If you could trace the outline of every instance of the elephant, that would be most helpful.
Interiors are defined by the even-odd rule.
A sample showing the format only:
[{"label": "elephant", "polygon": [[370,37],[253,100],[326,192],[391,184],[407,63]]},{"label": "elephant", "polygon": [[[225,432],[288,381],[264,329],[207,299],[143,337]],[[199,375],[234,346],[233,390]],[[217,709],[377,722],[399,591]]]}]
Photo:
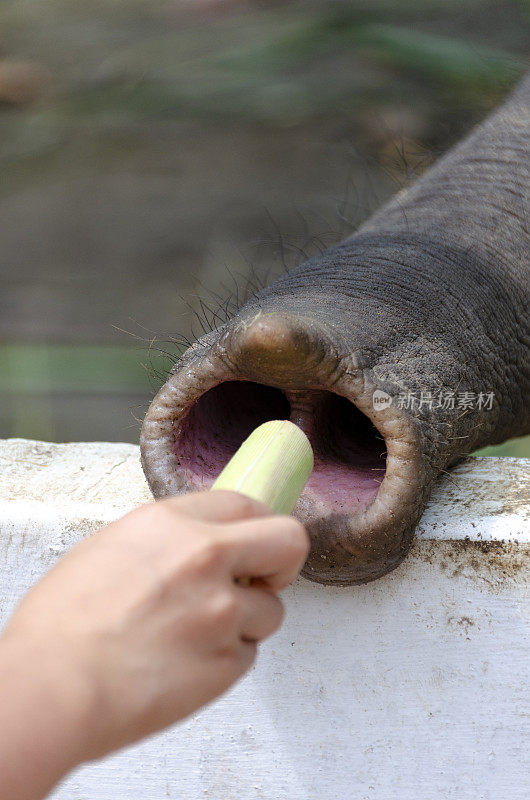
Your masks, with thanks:
[{"label": "elephant", "polygon": [[312,548],[301,574],[315,582],[340,586],[369,582],[394,569],[406,555],[437,476],[475,450],[530,431],[529,306],[529,202],[530,80],[527,76],[500,107],[415,182],[397,194],[345,241],[293,268],[254,295],[227,322],[198,339],[182,356],[153,400],[142,424],[141,463],[155,498],[208,488],[242,441],[261,421],[291,418],[308,436],[315,452],[315,468],[293,512],[307,526]]}]

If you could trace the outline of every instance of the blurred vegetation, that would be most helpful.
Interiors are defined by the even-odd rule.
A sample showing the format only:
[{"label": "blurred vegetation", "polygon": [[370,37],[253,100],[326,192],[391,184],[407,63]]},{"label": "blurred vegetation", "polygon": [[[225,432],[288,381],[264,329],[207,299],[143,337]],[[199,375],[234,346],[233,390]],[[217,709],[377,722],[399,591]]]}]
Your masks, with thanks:
[{"label": "blurred vegetation", "polygon": [[[181,344],[163,345],[176,334],[190,340],[202,330],[186,306],[190,303],[208,327],[226,307],[235,308],[246,292],[287,266],[344,236],[391,194],[419,174],[503,98],[528,65],[529,3],[525,1],[438,0],[311,0],[275,3],[202,0],[98,0],[88,5],[68,0],[3,0],[0,11],[0,434],[52,439],[138,439],[138,419]],[[508,443],[490,452],[530,456],[529,438]]]}]

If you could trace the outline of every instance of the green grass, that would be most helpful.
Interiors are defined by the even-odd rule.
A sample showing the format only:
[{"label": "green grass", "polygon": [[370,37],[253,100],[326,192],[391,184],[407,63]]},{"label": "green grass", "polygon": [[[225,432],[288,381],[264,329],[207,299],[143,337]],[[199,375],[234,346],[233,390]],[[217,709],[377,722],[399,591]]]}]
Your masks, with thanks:
[{"label": "green grass", "polygon": [[473,455],[486,456],[506,456],[524,458],[530,458],[530,435],[509,440],[500,445],[487,447],[478,451]]},{"label": "green grass", "polygon": [[108,345],[66,344],[16,344],[0,345],[0,388],[11,393],[32,393],[41,394],[71,392],[107,392],[111,394],[129,392],[148,392],[160,385],[160,371],[166,372],[171,363],[166,357],[153,350],[150,354],[145,347]]}]

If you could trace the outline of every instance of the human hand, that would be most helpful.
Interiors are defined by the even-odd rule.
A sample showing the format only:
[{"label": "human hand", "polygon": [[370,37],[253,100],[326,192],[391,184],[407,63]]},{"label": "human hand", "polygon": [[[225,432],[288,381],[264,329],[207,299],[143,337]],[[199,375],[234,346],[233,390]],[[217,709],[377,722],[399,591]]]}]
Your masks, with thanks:
[{"label": "human hand", "polygon": [[[25,596],[6,629],[2,641],[11,642],[24,655],[24,642],[30,643],[31,653],[46,652],[46,663],[61,663],[60,678],[66,694],[70,675],[73,687],[83,686],[83,729],[75,732],[82,742],[76,760],[93,759],[175,722],[226,690],[254,661],[258,642],[276,631],[283,617],[283,606],[276,593],[294,581],[308,553],[308,537],[302,525],[291,517],[273,516],[266,507],[235,492],[213,491],[160,501],[140,507],[75,547]],[[237,578],[253,578],[252,585],[237,584]]]}]

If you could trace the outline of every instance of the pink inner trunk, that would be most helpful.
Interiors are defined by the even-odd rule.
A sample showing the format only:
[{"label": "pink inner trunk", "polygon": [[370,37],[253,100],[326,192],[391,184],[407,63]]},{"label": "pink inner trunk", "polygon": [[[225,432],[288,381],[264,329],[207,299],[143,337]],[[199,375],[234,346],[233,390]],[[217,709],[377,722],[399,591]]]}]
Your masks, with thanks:
[{"label": "pink inner trunk", "polygon": [[[384,477],[386,465],[386,447],[382,436],[369,419],[344,397],[328,392],[300,392],[302,405],[310,410],[310,419],[302,426],[309,437],[315,454],[315,467],[306,488],[312,498],[326,506],[330,512],[354,510],[365,507],[373,501]],[[298,423],[300,416],[280,389],[248,381],[233,381],[222,382],[208,391],[196,401],[181,424],[181,432],[175,448],[178,466],[193,487],[208,488],[243,441],[259,424],[272,419],[291,419]]]}]

